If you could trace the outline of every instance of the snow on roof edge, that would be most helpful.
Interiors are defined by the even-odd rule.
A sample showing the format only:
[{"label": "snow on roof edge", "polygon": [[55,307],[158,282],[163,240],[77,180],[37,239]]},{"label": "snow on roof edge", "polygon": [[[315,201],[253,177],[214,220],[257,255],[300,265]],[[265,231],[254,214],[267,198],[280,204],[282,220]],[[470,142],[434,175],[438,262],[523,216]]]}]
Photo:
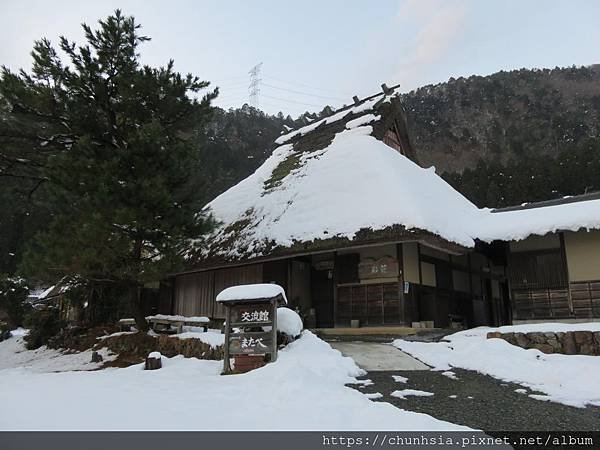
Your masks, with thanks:
[{"label": "snow on roof edge", "polygon": [[256,300],[273,298],[281,295],[286,304],[287,300],[284,289],[279,285],[272,283],[258,283],[254,284],[240,285],[229,287],[221,291],[216,297],[216,301],[221,303],[245,300]]}]

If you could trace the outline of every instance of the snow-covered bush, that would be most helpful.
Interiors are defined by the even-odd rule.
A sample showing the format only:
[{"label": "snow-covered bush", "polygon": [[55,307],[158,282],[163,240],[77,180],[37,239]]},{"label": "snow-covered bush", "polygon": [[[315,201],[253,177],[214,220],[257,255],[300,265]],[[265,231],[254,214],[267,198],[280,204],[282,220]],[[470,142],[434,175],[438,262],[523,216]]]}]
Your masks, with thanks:
[{"label": "snow-covered bush", "polygon": [[302,319],[300,317],[295,311],[286,307],[281,307],[277,309],[277,320],[278,344],[287,344],[293,341],[301,334],[303,327]]}]

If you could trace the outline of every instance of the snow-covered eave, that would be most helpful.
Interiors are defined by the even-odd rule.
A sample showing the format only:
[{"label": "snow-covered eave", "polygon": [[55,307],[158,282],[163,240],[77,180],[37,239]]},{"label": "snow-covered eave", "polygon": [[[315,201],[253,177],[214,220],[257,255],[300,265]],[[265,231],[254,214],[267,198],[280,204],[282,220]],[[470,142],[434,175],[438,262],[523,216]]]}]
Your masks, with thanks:
[{"label": "snow-covered eave", "polygon": [[532,236],[542,236],[553,233],[568,232],[576,232],[582,230],[600,230],[600,199],[597,199],[544,207],[492,212],[488,210],[482,210],[482,216],[477,237],[480,241],[489,242],[497,240],[506,241],[520,241]]}]

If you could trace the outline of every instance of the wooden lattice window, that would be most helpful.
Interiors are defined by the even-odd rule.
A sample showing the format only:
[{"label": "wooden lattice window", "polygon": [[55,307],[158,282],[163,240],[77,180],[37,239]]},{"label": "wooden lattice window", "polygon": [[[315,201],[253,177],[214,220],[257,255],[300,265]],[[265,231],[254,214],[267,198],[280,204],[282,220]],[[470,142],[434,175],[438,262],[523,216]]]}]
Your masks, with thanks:
[{"label": "wooden lattice window", "polygon": [[515,253],[511,253],[509,261],[509,273],[511,284],[514,289],[536,289],[559,288],[566,287],[568,280],[567,273],[563,258],[560,249],[551,249],[553,250],[519,252]]}]

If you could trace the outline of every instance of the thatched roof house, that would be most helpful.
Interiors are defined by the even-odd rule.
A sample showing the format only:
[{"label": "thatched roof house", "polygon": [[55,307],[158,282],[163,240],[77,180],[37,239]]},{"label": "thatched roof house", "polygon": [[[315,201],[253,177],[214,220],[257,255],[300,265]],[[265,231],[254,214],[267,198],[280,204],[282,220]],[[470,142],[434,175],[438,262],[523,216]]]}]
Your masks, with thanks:
[{"label": "thatched roof house", "polygon": [[[479,209],[436,174],[434,168],[421,168],[411,144],[400,96],[384,84],[382,92],[354,103],[324,118],[278,137],[273,153],[256,172],[210,202],[206,207],[220,224],[212,235],[197,241],[190,255],[190,271],[172,276],[172,294],[167,313],[223,317],[222,307],[213,301],[221,289],[237,284],[275,282],[285,288],[291,306],[300,309],[309,325],[324,327],[348,325],[357,321],[362,325],[427,325],[446,326],[456,318],[470,325],[508,323],[514,320],[600,318],[600,278],[600,264],[595,265],[594,255],[600,254],[600,232],[591,230],[600,228],[600,199],[594,196],[501,210]],[[586,301],[574,301],[570,290],[582,290],[586,282]]]}]

